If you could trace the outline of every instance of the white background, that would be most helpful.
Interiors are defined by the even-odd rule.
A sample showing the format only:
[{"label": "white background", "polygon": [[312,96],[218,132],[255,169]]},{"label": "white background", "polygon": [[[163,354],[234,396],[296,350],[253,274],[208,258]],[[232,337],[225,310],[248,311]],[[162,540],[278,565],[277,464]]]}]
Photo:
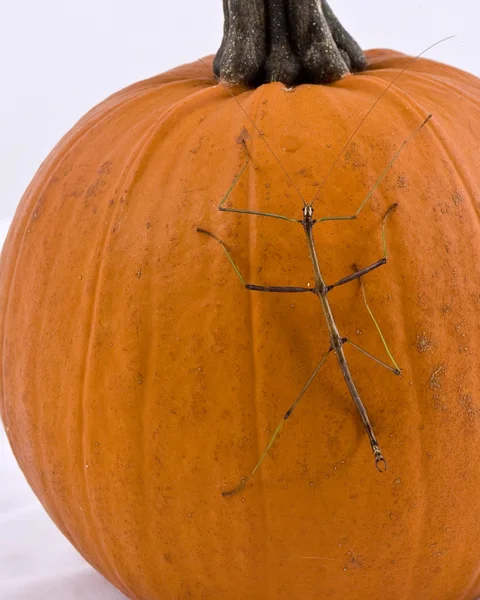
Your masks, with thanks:
[{"label": "white background", "polygon": [[[0,42],[0,156],[1,174],[0,197],[0,247],[19,199],[41,162],[61,136],[89,109],[110,94],[131,83],[215,52],[220,44],[223,19],[220,0],[135,0],[83,0],[79,2],[60,0],[3,0],[1,7]],[[9,449],[4,432],[0,429],[0,600],[110,600],[123,598],[84,562],[51,523],[25,482]],[[391,48],[415,55],[436,41],[453,34],[458,37],[433,49],[426,57],[447,62],[480,76],[479,0],[401,0],[330,0],[330,4],[347,28],[364,48],[382,47]]]},{"label": "white background", "polygon": [[[55,144],[85,112],[112,93],[131,83],[215,52],[220,44],[223,20],[222,0],[83,0],[79,2],[60,0],[3,0],[1,4],[0,47],[0,154],[1,175],[0,196],[0,219],[11,218],[22,194],[41,162]],[[386,47],[416,55],[436,41],[453,34],[457,38],[433,49],[427,56],[462,68],[480,76],[480,42],[478,32],[480,17],[480,0],[472,0],[330,0],[330,4],[346,27],[364,48]]]}]

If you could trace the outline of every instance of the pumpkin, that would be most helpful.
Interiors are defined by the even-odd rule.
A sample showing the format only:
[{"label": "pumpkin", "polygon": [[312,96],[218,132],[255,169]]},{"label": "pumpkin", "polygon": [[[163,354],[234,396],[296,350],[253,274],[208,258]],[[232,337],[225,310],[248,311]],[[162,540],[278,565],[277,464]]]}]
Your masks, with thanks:
[{"label": "pumpkin", "polygon": [[[39,169],[21,201],[5,243],[0,261],[1,415],[11,446],[28,482],[57,526],[92,566],[132,599],[199,598],[257,599],[474,600],[480,593],[478,546],[480,535],[480,410],[478,368],[480,321],[479,153],[480,81],[449,66],[387,50],[367,51],[368,69],[326,85],[306,83],[289,90],[279,81],[228,90],[198,61],[123,89],[92,109],[57,145]],[[318,373],[254,477],[238,495],[221,496],[252,468],[280,420],[328,347],[328,331],[317,301],[309,294],[264,294],[243,289],[219,244],[195,230],[204,227],[226,243],[246,281],[262,285],[308,285],[314,278],[301,225],[277,219],[221,212],[218,205],[245,163],[245,146],[251,161],[227,200],[232,206],[301,219],[302,200],[265,144],[266,139],[306,202],[314,196],[336,159],[341,156],[315,203],[316,217],[353,214],[401,145],[430,112],[434,117],[406,146],[356,221],[318,223],[313,234],[326,282],[332,282],[382,257],[381,221],[388,206],[400,204],[385,226],[389,263],[362,278],[367,300],[403,373],[398,378],[353,348],[345,348],[350,367],[382,446],[389,468],[381,474],[375,469],[367,436],[333,356]],[[340,331],[381,360],[389,358],[363,301],[358,280],[334,289],[329,297]],[[347,141],[382,93],[386,92],[342,154]],[[260,136],[236,101],[256,123]]]}]

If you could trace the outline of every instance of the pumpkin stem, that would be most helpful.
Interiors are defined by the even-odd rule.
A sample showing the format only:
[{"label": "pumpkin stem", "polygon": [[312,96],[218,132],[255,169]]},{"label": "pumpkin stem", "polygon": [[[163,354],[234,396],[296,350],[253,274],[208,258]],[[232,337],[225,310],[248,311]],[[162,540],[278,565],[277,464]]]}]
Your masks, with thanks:
[{"label": "pumpkin stem", "polygon": [[224,16],[224,32],[222,42],[214,61],[214,73],[223,81],[230,84],[241,84],[255,86],[274,81],[280,81],[288,85],[297,85],[303,83],[327,84],[340,79],[347,74],[367,69],[367,60],[361,48],[342,26],[326,0],[223,0]]}]

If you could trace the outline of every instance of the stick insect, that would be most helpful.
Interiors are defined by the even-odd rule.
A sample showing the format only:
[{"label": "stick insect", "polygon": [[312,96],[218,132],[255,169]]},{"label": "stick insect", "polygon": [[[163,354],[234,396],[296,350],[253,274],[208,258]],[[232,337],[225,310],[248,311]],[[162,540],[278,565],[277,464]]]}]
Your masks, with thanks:
[{"label": "stick insect", "polygon": [[[212,233],[200,227],[195,228],[197,232],[209,236],[221,246],[243,287],[250,291],[273,293],[312,293],[318,297],[329,332],[329,346],[307,382],[281,420],[255,466],[247,477],[243,477],[240,484],[232,490],[222,492],[223,497],[231,496],[243,490],[262,463],[286,421],[291,415],[317,374],[328,358],[330,354],[334,353],[351,397],[355,403],[367,434],[373,454],[377,471],[384,472],[387,468],[387,463],[382,453],[367,412],[358,392],[343,349],[345,344],[349,344],[357,350],[398,376],[401,372],[390,351],[379,326],[367,302],[362,277],[386,264],[388,257],[385,230],[387,219],[399,203],[392,204],[384,214],[381,226],[383,250],[383,256],[373,264],[360,269],[356,266],[354,272],[329,285],[324,280],[318,258],[313,235],[313,228],[316,224],[331,221],[341,221],[356,220],[407,144],[425,127],[432,117],[430,113],[422,122],[402,143],[355,213],[347,216],[328,216],[315,219],[313,215],[315,202],[338,161],[343,154],[357,132],[381,99],[402,74],[421,56],[433,47],[455,36],[451,36],[432,45],[416,57],[390,82],[359,124],[328,172],[313,199],[307,202],[274,152],[265,137],[228,87],[225,86],[258,133],[296,191],[303,203],[301,219],[295,219],[279,214],[254,211],[225,206],[237,183],[249,165],[250,157],[245,140],[241,140],[246,153],[246,162],[217,207],[220,211],[274,218],[301,224],[304,231],[312,265],[315,283],[314,287],[264,286],[247,283],[243,277],[225,243]],[[359,279],[365,305],[374,323],[393,366],[388,365],[340,333],[337,326],[328,297],[330,290]]]}]

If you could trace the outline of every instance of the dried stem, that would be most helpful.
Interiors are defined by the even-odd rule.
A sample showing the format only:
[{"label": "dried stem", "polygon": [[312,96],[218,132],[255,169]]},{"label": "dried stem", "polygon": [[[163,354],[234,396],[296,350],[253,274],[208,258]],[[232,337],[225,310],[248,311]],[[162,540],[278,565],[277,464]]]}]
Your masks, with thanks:
[{"label": "dried stem", "polygon": [[224,33],[222,42],[214,60],[214,73],[226,83],[257,86],[270,81],[281,81],[288,85],[308,83],[326,84],[337,80],[348,74],[362,71],[367,68],[367,60],[361,48],[342,26],[326,0],[223,0],[224,14]]}]

